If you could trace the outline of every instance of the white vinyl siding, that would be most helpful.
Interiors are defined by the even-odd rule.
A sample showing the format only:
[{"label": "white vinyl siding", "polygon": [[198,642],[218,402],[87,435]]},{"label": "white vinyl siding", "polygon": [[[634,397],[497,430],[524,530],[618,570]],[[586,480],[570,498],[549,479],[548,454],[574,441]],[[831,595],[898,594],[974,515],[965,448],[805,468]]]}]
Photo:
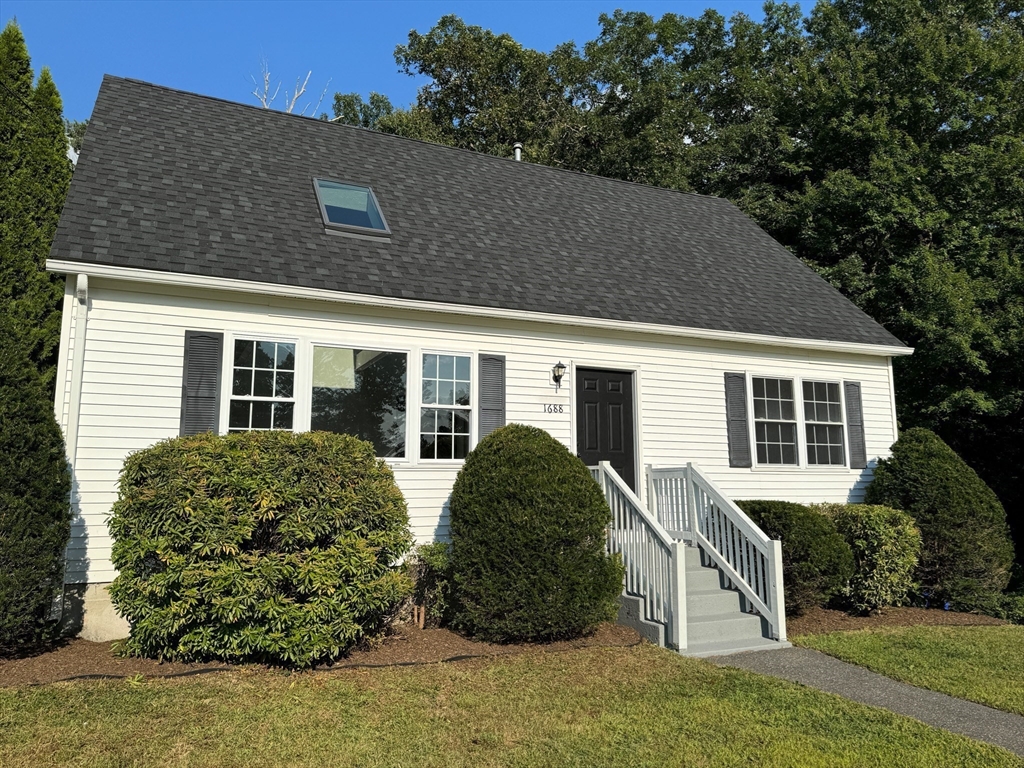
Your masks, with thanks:
[{"label": "white vinyl siding", "polygon": [[[310,300],[260,297],[200,290],[182,290],[96,278],[91,280],[76,480],[78,496],[67,577],[70,582],[108,582],[114,578],[106,520],[116,495],[118,473],[127,454],[179,433],[184,332],[190,329],[225,333],[225,373],[230,369],[234,338],[294,339],[296,346],[296,392],[309,392],[311,371],[306,359],[315,344],[409,352],[409,393],[420,392],[422,353],[441,351],[473,357],[474,389],[478,353],[504,355],[506,364],[506,421],[531,424],[545,429],[575,452],[572,401],[576,366],[636,371],[638,473],[644,464],[679,465],[692,460],[733,498],[776,498],[803,502],[860,500],[871,471],[843,467],[730,469],[728,459],[723,372],[745,371],[802,381],[861,381],[868,463],[886,454],[895,437],[888,359],[883,357],[654,336],[508,320],[453,316],[432,312],[332,305]],[[387,459],[408,502],[412,530],[420,542],[447,535],[447,498],[462,462],[419,461],[417,449],[409,448],[404,458]],[[409,400],[409,431],[418,446],[419,394]],[[227,429],[231,376],[223,376],[221,430]],[[296,399],[296,429],[309,424],[309,398]],[[551,381],[551,367],[560,360],[570,366],[560,390]]]}]

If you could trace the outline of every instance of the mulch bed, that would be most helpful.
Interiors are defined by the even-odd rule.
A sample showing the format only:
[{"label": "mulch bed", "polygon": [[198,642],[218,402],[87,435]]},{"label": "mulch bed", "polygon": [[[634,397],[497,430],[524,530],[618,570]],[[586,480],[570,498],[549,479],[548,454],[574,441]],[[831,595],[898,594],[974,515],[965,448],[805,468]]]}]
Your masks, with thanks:
[{"label": "mulch bed", "polygon": [[[317,671],[427,664],[516,654],[556,652],[589,647],[628,647],[642,642],[635,631],[616,624],[602,624],[592,636],[577,640],[538,644],[496,644],[473,641],[446,629],[419,629],[413,624],[398,624],[392,634],[370,647],[356,649],[333,665],[319,667]],[[0,661],[0,687],[14,687],[84,679],[121,679],[141,675],[148,678],[189,676],[234,670],[241,667],[225,663],[193,664],[118,657],[112,651],[111,644],[72,639],[54,650],[34,656]],[[1004,624],[1002,620],[982,615],[920,608],[892,608],[873,616],[852,616],[837,610],[813,609],[786,622],[789,636],[862,629],[925,625],[965,626]]]},{"label": "mulch bed", "polygon": [[[493,657],[516,654],[556,652],[589,647],[628,647],[642,642],[636,631],[611,623],[600,625],[592,636],[576,640],[537,644],[496,644],[473,641],[446,629],[420,629],[410,623],[397,625],[393,633],[371,647],[355,649],[345,658],[329,666],[318,667],[316,671],[414,665],[458,661],[472,658]],[[112,643],[92,642],[76,638],[51,651],[34,656],[0,661],[0,687],[14,687],[84,679],[120,679],[142,675],[147,678],[182,677],[235,670],[241,667],[225,663],[193,664],[118,657],[112,651]]]},{"label": "mulch bed", "polygon": [[1000,625],[1006,623],[1001,619],[979,614],[909,607],[886,609],[882,612],[867,616],[855,616],[836,610],[814,608],[797,617],[787,618],[787,635],[792,637],[802,635],[889,627],[932,626]]}]

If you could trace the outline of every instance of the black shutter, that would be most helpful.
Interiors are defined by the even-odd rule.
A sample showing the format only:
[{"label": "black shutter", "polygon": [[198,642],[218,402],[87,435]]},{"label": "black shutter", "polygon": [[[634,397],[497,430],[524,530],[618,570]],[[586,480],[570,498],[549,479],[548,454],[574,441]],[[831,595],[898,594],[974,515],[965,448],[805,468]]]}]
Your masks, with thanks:
[{"label": "black shutter", "polygon": [[846,415],[849,440],[850,460],[850,467],[856,469],[864,469],[867,465],[867,459],[861,395],[861,386],[859,382],[844,381]]},{"label": "black shutter", "polygon": [[744,373],[727,373],[725,375],[725,386],[729,460],[730,467],[752,467],[747,414],[746,383],[746,377]]},{"label": "black shutter", "polygon": [[481,440],[496,429],[505,425],[505,356],[481,354],[479,358],[479,439]]},{"label": "black shutter", "polygon": [[199,331],[185,331],[184,358],[179,435],[191,435],[209,431],[217,432],[219,419],[219,398],[221,377],[223,334]]}]

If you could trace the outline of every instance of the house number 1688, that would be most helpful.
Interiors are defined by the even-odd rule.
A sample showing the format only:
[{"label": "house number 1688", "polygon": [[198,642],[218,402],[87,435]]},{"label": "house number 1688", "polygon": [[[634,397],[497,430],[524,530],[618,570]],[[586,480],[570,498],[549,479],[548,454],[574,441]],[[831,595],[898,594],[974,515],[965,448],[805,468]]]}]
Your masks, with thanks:
[{"label": "house number 1688", "polygon": [[551,414],[560,414],[564,413],[564,404],[545,404],[542,406],[543,412]]}]

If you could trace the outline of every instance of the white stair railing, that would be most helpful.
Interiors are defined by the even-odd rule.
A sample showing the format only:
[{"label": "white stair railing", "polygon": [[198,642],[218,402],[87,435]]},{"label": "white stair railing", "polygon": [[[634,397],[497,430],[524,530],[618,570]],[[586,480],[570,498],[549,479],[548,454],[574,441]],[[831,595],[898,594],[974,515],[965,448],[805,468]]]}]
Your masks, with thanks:
[{"label": "white stair railing", "polygon": [[659,468],[647,466],[649,497],[657,519],[673,536],[697,543],[732,584],[744,594],[755,610],[769,622],[773,637],[781,642],[786,641],[786,628],[782,565],[781,542],[771,539],[692,462],[683,467]]},{"label": "white stair railing", "polygon": [[612,521],[607,530],[607,548],[610,553],[620,553],[625,567],[624,593],[640,600],[643,607],[643,617],[646,621],[663,626],[666,645],[680,651],[686,650],[686,621],[684,544],[672,538],[615,471],[607,461],[589,469],[602,488],[612,512]]}]

